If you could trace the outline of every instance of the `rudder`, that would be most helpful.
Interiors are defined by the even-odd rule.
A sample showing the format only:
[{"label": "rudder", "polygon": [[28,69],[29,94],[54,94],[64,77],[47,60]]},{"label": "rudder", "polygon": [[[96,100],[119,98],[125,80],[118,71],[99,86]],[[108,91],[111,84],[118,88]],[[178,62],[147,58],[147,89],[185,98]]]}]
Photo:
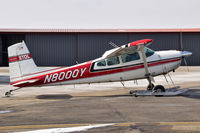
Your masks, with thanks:
[{"label": "rudder", "polygon": [[14,82],[20,80],[22,80],[24,75],[35,73],[40,71],[33,60],[31,55],[24,41],[23,42],[17,43],[9,47],[8,48],[8,56],[9,64],[10,78],[10,82]]}]

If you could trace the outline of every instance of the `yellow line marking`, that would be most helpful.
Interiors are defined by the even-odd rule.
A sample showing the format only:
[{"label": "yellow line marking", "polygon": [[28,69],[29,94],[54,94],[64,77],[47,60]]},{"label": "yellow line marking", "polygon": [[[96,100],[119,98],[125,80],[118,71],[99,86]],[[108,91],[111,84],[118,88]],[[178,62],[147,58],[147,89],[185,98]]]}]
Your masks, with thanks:
[{"label": "yellow line marking", "polygon": [[93,125],[97,125],[95,124],[49,124],[47,125],[27,125],[13,126],[1,126],[0,129],[1,130],[16,129],[33,129],[48,128],[54,128],[69,127],[84,126]]},{"label": "yellow line marking", "polygon": [[113,127],[114,126],[119,126],[117,127],[121,126],[125,126],[136,125],[136,123],[129,122],[131,123],[114,123]]},{"label": "yellow line marking", "polygon": [[160,122],[157,124],[164,125],[200,125],[200,122]]},{"label": "yellow line marking", "polygon": [[[53,124],[37,125],[27,125],[11,126],[2,126],[1,125],[0,130],[5,130],[22,129],[39,129],[52,128],[56,128],[71,127],[84,126],[93,125],[106,124],[104,123],[87,123],[83,124]],[[199,125],[200,127],[200,122],[145,122],[147,123],[143,122],[129,122],[125,123],[112,123],[114,124],[110,126],[127,126],[141,124],[147,124],[164,125],[173,125],[171,126],[180,125]]]}]

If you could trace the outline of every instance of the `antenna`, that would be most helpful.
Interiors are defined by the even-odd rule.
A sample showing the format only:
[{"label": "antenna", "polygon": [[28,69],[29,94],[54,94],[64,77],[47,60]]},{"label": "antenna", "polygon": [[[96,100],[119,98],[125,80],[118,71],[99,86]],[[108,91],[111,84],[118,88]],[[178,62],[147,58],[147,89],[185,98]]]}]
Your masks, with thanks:
[{"label": "antenna", "polygon": [[73,58],[72,58],[75,63],[78,64],[79,64],[79,62]]},{"label": "antenna", "polygon": [[110,41],[109,44],[115,48],[120,47],[114,43]]}]

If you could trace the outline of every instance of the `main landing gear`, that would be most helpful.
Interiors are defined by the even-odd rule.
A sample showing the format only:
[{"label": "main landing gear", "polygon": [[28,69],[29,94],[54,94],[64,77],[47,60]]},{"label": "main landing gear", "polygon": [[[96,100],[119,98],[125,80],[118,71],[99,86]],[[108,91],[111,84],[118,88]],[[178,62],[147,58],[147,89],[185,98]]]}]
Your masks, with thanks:
[{"label": "main landing gear", "polygon": [[164,96],[162,94],[166,92],[166,88],[165,90],[164,86],[160,85],[156,85],[152,84],[153,85],[148,85],[147,88],[147,90],[131,90],[129,93],[134,96],[137,97],[138,96],[153,95],[159,97]]},{"label": "main landing gear", "polygon": [[17,89],[10,90],[5,93],[5,97],[10,97],[12,94],[12,92],[18,90],[22,88],[15,88]]},{"label": "main landing gear", "polygon": [[[149,85],[147,87],[147,91],[150,91],[152,93],[161,93],[165,92],[165,90],[164,86],[160,85],[156,85],[155,81],[153,77],[149,72],[148,74],[144,75],[146,76],[149,83]],[[164,96],[162,95],[154,95],[157,96]]]},{"label": "main landing gear", "polygon": [[139,96],[154,96],[158,97],[167,96],[175,96],[183,93],[189,90],[190,89],[178,89],[181,87],[175,87],[175,86],[171,88],[165,89],[164,86],[160,85],[156,85],[154,80],[153,78],[152,80],[150,75],[147,79],[149,81],[149,85],[147,86],[147,90],[132,90],[131,89],[130,94],[136,97]]},{"label": "main landing gear", "polygon": [[[130,94],[136,96],[136,97],[139,96],[153,96],[151,95],[159,97],[161,96],[168,95],[168,96],[177,95],[182,93],[188,90],[188,89],[177,90],[179,89],[176,87],[168,89],[166,89],[161,85],[156,85],[152,74],[149,70],[148,65],[146,58],[146,55],[144,49],[144,45],[141,45],[139,48],[141,52],[143,61],[144,63],[144,67],[145,73],[144,77],[146,77],[149,83],[148,87],[147,85],[147,90],[140,90],[134,91],[130,91]],[[169,72],[165,73],[169,75]],[[170,78],[171,80],[171,77]]]},{"label": "main landing gear", "polygon": [[155,92],[165,92],[165,90],[164,86],[160,85],[158,85],[154,87],[153,90]]}]

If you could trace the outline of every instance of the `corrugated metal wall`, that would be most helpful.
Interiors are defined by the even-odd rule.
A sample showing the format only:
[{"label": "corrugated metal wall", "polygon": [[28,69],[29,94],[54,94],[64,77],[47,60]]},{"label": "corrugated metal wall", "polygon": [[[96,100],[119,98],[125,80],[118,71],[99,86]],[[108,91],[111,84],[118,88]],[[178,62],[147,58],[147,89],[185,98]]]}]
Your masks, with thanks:
[{"label": "corrugated metal wall", "polygon": [[186,59],[189,66],[190,65],[200,65],[200,33],[183,33],[183,49],[189,51],[191,51],[193,53],[191,57],[189,57]]},{"label": "corrugated metal wall", "polygon": [[[119,46],[133,41],[142,39],[149,38],[154,40],[153,44],[149,46],[155,50],[166,50],[173,49],[177,50],[180,49],[180,33],[85,33],[63,34],[49,34],[45,33],[41,34],[33,34],[26,34],[26,42],[37,65],[42,66],[69,66],[75,64],[76,59],[79,63],[87,61],[100,57],[105,51],[114,48],[108,43],[111,41],[115,43]],[[188,65],[200,65],[200,56],[199,52],[200,48],[200,33],[183,33],[183,37],[182,35],[184,49],[193,52],[192,56],[188,58]]]},{"label": "corrugated metal wall", "polygon": [[0,62],[2,63],[0,65],[3,66],[8,66],[8,56],[7,49],[9,46],[22,41],[23,40],[25,40],[25,34],[21,33],[23,34],[4,34],[0,35],[1,37],[0,41],[1,49],[1,53],[2,57]]},{"label": "corrugated metal wall", "polygon": [[3,64],[3,51],[2,46],[3,48],[2,37],[0,34],[0,50],[1,52],[2,51],[1,53],[0,51],[0,60],[0,64]]},{"label": "corrugated metal wall", "polygon": [[76,38],[75,34],[27,34],[26,37],[26,41],[27,45],[36,64],[40,66],[69,66],[75,64],[76,48]]},{"label": "corrugated metal wall", "polygon": [[179,48],[179,33],[133,33],[129,35],[129,37],[130,41],[134,41],[142,39],[153,39],[153,42],[149,47],[155,50],[178,50]]},{"label": "corrugated metal wall", "polygon": [[127,43],[127,38],[126,34],[114,34],[110,33],[112,34],[79,34],[78,37],[78,60],[79,62],[83,62],[91,60],[102,56],[102,55],[105,51],[113,48],[114,47],[109,44],[110,41],[120,46],[121,45]]}]

